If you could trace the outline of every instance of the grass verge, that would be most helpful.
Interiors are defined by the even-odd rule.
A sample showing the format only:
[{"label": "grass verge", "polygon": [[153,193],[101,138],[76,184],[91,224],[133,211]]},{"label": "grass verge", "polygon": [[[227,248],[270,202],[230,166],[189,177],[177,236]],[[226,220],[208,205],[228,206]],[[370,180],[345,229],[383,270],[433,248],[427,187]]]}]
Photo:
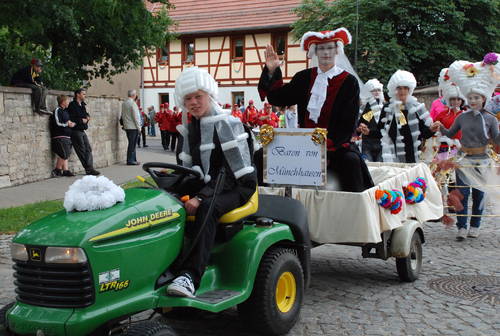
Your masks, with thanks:
[{"label": "grass verge", "polygon": [[[54,200],[52,201],[44,201],[21,206],[0,209],[0,234],[8,234],[15,233],[30,223],[52,213],[63,209],[63,200]],[[122,188],[126,189],[136,187],[146,186],[146,184],[135,179],[122,184]],[[153,180],[149,177],[145,179],[154,185]]]}]

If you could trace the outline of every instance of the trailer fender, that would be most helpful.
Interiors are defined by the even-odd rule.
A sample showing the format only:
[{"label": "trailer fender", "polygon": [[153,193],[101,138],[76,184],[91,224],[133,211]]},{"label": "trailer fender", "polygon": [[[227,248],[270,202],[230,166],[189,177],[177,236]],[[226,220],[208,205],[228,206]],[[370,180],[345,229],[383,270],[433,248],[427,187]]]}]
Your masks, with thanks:
[{"label": "trailer fender", "polygon": [[412,219],[404,221],[402,226],[397,228],[393,230],[391,237],[390,250],[390,257],[404,258],[408,256],[410,252],[410,246],[412,237],[415,232],[419,233],[423,244],[424,238],[422,224],[416,220]]}]

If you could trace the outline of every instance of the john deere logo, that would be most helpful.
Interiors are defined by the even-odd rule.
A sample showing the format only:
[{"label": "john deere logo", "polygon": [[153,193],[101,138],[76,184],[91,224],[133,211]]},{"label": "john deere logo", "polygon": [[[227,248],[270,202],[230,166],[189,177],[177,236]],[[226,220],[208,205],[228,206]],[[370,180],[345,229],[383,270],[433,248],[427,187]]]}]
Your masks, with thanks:
[{"label": "john deere logo", "polygon": [[31,249],[30,250],[30,259],[34,261],[41,261],[41,253],[39,249],[33,248]]}]

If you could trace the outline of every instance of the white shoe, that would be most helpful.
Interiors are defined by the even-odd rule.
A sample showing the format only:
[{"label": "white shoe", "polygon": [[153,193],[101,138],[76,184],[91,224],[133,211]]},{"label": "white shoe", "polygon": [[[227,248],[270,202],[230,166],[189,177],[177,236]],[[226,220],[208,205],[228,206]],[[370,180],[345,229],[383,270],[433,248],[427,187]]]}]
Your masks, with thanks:
[{"label": "white shoe", "polygon": [[183,274],[183,275],[176,277],[170,284],[167,288],[167,295],[175,296],[180,297],[185,297],[194,298],[195,291],[194,284],[191,278],[188,274]]},{"label": "white shoe", "polygon": [[479,227],[470,227],[469,231],[467,236],[473,238],[477,238],[479,235]]},{"label": "white shoe", "polygon": [[467,229],[465,228],[460,228],[458,231],[458,233],[456,237],[456,238],[458,241],[462,241],[466,239],[467,235]]}]

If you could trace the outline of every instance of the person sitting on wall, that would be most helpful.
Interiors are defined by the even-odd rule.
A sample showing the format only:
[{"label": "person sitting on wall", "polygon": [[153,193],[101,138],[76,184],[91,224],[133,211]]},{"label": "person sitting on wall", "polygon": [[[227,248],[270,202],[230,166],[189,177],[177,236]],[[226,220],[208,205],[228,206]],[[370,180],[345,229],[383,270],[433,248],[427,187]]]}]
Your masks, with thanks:
[{"label": "person sitting on wall", "polygon": [[[167,288],[167,294],[172,296],[193,297],[208,263],[210,252],[214,244],[218,219],[224,214],[247,203],[255,191],[257,182],[256,172],[252,164],[251,153],[248,136],[241,121],[222,110],[216,101],[218,88],[214,78],[206,71],[193,66],[184,70],[176,81],[175,96],[177,104],[184,113],[188,113],[193,117],[190,123],[179,125],[178,129],[182,138],[182,151],[179,156],[183,166],[189,167],[200,172],[203,178],[199,183],[198,188],[194,187],[187,194],[194,196],[184,203],[187,214],[196,216],[194,222],[187,222],[186,230],[187,236],[196,236],[201,228],[200,238],[195,244],[188,256],[178,268],[177,276]],[[217,180],[221,170],[225,170],[225,178],[220,193],[214,195]],[[210,205],[215,197],[214,211],[208,217],[204,227],[202,224],[209,211]],[[184,117],[182,121],[187,122],[188,117]]]},{"label": "person sitting on wall", "polygon": [[30,65],[19,70],[14,74],[11,80],[11,85],[18,87],[24,87],[32,89],[32,96],[33,112],[40,114],[52,114],[47,110],[46,103],[46,98],[48,90],[43,84],[40,74],[42,72],[42,68],[43,64],[39,59],[32,59]]}]

